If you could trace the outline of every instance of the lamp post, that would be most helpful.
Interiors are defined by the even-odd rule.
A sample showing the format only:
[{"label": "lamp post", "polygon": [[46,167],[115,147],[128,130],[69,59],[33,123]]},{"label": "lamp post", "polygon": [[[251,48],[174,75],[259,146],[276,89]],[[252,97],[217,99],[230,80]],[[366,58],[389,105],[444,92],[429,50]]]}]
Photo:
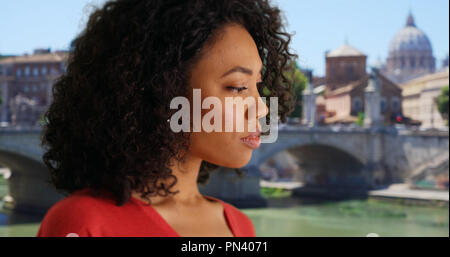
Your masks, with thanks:
[{"label": "lamp post", "polygon": [[381,125],[381,121],[380,102],[381,102],[380,89],[379,77],[378,76],[379,72],[378,68],[372,68],[372,69],[368,83],[368,85],[365,90],[365,110],[364,127],[370,128],[371,127],[378,127]]},{"label": "lamp post", "polygon": [[308,82],[307,88],[304,90],[302,94],[303,98],[303,111],[303,117],[302,124],[303,124],[309,127],[313,127],[316,126],[316,106],[314,89],[312,84]]}]

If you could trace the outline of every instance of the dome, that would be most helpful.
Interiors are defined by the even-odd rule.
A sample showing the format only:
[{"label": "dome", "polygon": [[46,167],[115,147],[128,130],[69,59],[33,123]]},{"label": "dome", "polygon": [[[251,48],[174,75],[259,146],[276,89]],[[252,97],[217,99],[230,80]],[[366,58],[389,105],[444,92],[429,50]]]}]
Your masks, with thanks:
[{"label": "dome", "polygon": [[327,57],[341,57],[360,56],[364,56],[366,55],[355,48],[354,48],[346,43],[345,44],[338,48],[327,53],[326,56]]},{"label": "dome", "polygon": [[416,27],[414,19],[410,12],[407,19],[406,26],[398,32],[392,40],[389,47],[389,52],[385,67],[383,69],[383,73],[391,80],[397,83],[403,83],[413,78],[434,72],[435,68],[435,58],[433,57],[432,48],[430,41],[423,31],[422,31]]},{"label": "dome", "polygon": [[432,50],[431,44],[427,36],[419,29],[415,25],[413,16],[410,13],[405,27],[397,33],[393,39],[390,44],[389,51],[391,53],[396,53],[406,51],[418,51],[431,52]]}]

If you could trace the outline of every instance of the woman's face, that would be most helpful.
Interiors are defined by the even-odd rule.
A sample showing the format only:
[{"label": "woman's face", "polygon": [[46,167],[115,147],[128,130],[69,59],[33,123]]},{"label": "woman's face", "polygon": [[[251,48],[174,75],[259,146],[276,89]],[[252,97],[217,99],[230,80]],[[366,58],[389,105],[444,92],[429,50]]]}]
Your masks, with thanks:
[{"label": "woman's face", "polygon": [[[260,97],[258,90],[258,85],[261,81],[262,62],[259,55],[256,44],[245,28],[236,24],[230,24],[223,28],[223,33],[207,50],[203,57],[193,66],[190,80],[191,92],[190,100],[191,114],[197,110],[193,110],[192,89],[200,89],[202,103],[205,98],[212,96],[221,101],[221,109],[216,109],[221,113],[222,123],[221,131],[205,132],[203,126],[200,132],[191,132],[191,142],[189,150],[189,155],[209,162],[218,165],[233,168],[238,168],[244,166],[250,161],[252,152],[259,144],[259,138],[250,142],[242,139],[254,132],[261,129],[258,119],[267,115],[268,109]],[[239,109],[236,105],[225,105],[225,97],[232,97],[253,98],[253,104],[243,105],[243,109]],[[210,106],[210,109],[201,109],[201,119],[214,108],[220,108],[220,106]],[[234,116],[231,121],[233,128],[231,132],[227,132],[230,124],[229,119],[230,115]],[[238,130],[238,125],[242,125],[243,130]],[[213,117],[211,124],[216,122]]]}]

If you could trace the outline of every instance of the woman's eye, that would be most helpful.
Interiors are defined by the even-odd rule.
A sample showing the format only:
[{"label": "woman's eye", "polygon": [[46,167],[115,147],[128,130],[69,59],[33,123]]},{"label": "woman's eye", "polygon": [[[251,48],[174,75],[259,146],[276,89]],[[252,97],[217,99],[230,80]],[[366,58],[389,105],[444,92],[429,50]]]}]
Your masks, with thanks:
[{"label": "woman's eye", "polygon": [[233,92],[238,93],[242,91],[247,89],[247,87],[238,87],[228,86],[227,89],[231,90]]}]

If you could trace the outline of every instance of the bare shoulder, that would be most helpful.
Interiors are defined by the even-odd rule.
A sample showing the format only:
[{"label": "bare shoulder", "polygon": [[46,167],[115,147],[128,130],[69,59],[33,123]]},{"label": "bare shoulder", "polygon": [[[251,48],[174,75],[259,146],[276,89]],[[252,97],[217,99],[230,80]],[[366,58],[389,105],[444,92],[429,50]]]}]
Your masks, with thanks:
[{"label": "bare shoulder", "polygon": [[215,205],[215,208],[219,209],[223,209],[225,208],[228,213],[232,215],[232,216],[240,221],[245,222],[250,222],[251,224],[251,221],[249,217],[239,209],[233,205],[227,202],[221,200],[217,198],[209,196],[205,196],[211,200],[211,199],[214,201],[209,201]]}]

